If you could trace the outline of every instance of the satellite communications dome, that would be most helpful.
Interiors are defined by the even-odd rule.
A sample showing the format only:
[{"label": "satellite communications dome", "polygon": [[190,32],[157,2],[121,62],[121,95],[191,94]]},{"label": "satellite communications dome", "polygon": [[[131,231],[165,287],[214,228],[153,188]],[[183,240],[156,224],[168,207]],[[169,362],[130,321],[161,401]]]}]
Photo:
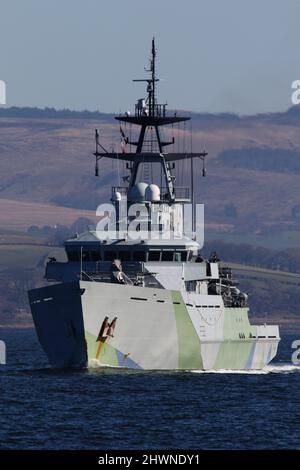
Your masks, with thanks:
[{"label": "satellite communications dome", "polygon": [[146,188],[145,197],[147,201],[156,202],[160,201],[160,188],[155,184],[151,184]]},{"label": "satellite communications dome", "polygon": [[132,187],[128,193],[128,201],[133,202],[143,202],[146,200],[145,197],[146,190],[148,186],[148,184],[144,182],[140,182],[138,183],[137,183]]}]

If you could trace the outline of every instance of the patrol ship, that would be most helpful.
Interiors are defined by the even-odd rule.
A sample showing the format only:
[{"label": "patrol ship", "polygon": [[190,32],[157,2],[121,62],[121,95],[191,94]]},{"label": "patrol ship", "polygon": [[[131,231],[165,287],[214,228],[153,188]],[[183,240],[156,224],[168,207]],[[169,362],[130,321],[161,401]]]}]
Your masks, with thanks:
[{"label": "patrol ship", "polygon": [[[96,147],[95,154],[95,175],[99,177],[99,161],[106,158],[125,163],[128,174],[123,178],[127,185],[112,188],[111,202],[97,212],[102,216],[96,230],[90,230],[64,242],[68,262],[62,263],[51,258],[47,264],[45,276],[50,285],[29,291],[29,300],[35,326],[40,343],[54,368],[83,368],[94,365],[149,370],[239,370],[264,368],[275,356],[280,338],[278,326],[251,325],[248,318],[247,295],[239,290],[230,268],[222,265],[215,252],[208,260],[200,255],[201,243],[195,234],[200,231],[195,201],[194,189],[197,179],[193,164],[200,161],[204,177],[206,152],[167,153],[166,148],[175,143],[174,138],[165,141],[161,136],[162,126],[183,123],[191,118],[167,110],[167,104],[159,104],[157,98],[156,50],[153,38],[148,78],[135,81],[146,82],[148,96],[137,101],[133,115],[129,112],[115,116],[120,124],[122,151],[108,152],[100,140],[99,130],[95,131]],[[189,164],[190,184],[186,187],[176,186],[176,168],[183,160]],[[139,135],[136,141],[127,137],[121,125],[139,126]],[[186,219],[192,223],[188,231],[184,223]],[[134,152],[128,151],[128,146],[136,148]]]}]

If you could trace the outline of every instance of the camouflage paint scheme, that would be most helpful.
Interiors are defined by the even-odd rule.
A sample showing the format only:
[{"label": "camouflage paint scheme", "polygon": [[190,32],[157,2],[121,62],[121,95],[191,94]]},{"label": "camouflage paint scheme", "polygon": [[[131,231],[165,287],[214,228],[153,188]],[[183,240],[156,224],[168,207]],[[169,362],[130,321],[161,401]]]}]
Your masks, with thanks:
[{"label": "camouflage paint scheme", "polygon": [[[89,365],[94,365],[159,370],[183,369],[181,370],[262,369],[276,355],[279,338],[278,326],[251,326],[248,319],[248,308],[224,308],[221,296],[211,296],[176,291],[80,281],[80,287],[85,290],[82,299],[82,305],[85,335],[87,345]],[[106,336],[100,349],[100,354],[96,357],[99,342],[97,338],[105,316],[111,321],[117,316],[113,336]]]}]

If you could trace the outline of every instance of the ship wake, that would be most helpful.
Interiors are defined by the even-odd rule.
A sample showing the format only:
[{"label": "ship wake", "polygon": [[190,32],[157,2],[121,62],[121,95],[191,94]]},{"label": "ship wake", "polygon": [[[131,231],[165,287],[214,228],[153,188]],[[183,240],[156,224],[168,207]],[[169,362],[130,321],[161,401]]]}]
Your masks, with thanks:
[{"label": "ship wake", "polygon": [[190,372],[194,373],[198,373],[203,374],[201,373],[220,374],[250,374],[254,375],[267,374],[271,374],[275,373],[277,374],[281,374],[300,373],[300,364],[299,366],[287,363],[285,364],[278,364],[274,364],[265,366],[262,370],[232,370],[228,369],[212,370],[194,370]]},{"label": "ship wake", "polygon": [[[208,370],[176,370],[178,371],[159,370],[155,371],[160,373],[167,372],[167,373],[174,372],[180,373],[185,372],[200,374],[245,374],[256,375],[277,374],[281,374],[300,373],[300,365],[295,365],[288,363],[282,363],[278,364],[274,363],[266,366],[262,369],[258,370],[259,369],[246,370],[230,369]],[[130,369],[125,367],[119,366],[114,366],[102,363],[96,359],[90,359],[88,366],[89,369],[109,369],[133,371],[135,369]],[[155,370],[149,370],[148,372],[153,372]],[[147,372],[147,370],[142,370],[142,372]]]}]

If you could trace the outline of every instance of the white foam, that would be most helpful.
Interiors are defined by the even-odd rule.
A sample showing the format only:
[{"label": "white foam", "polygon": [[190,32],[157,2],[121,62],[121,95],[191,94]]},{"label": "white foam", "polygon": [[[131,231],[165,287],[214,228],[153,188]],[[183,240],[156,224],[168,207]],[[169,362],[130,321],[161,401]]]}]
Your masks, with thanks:
[{"label": "white foam", "polygon": [[208,374],[206,373],[211,374],[267,374],[268,372],[263,369],[261,370],[237,370],[223,369],[220,369],[216,370],[192,370],[189,372],[203,374],[201,373]]},{"label": "white foam", "polygon": [[300,364],[299,366],[291,364],[272,364],[267,366],[263,369],[265,370],[269,373],[289,373],[300,372]]},{"label": "white foam", "polygon": [[118,369],[123,368],[124,370],[124,367],[118,366],[113,366],[108,364],[104,364],[100,362],[100,361],[95,358],[91,359],[90,359],[88,363],[88,368],[103,368]]},{"label": "white foam", "polygon": [[88,368],[97,368],[102,367],[102,364],[96,359],[90,359],[88,363]]},{"label": "white foam", "polygon": [[256,375],[263,374],[277,373],[281,373],[285,374],[290,373],[300,372],[300,366],[289,364],[273,364],[265,366],[263,369],[258,370],[254,369],[250,370],[232,370],[228,369],[210,370],[193,370],[190,372],[197,373],[205,373],[226,374],[252,374]]},{"label": "white foam", "polygon": [[[268,365],[261,369],[247,369],[237,370],[229,369],[207,370],[189,370],[181,371],[183,370],[167,371],[165,370],[164,372],[175,372],[180,373],[185,372],[201,374],[246,374],[257,375],[275,373],[279,373],[286,374],[291,373],[300,372],[300,365],[298,366],[288,363],[284,364],[278,364],[274,364]],[[121,366],[114,366],[102,363],[94,358],[89,360],[88,368],[93,369],[99,369],[97,368],[106,369],[121,369],[134,370],[132,369],[128,369]],[[145,369],[143,372],[147,372]],[[162,372],[164,371],[157,371]]]}]

